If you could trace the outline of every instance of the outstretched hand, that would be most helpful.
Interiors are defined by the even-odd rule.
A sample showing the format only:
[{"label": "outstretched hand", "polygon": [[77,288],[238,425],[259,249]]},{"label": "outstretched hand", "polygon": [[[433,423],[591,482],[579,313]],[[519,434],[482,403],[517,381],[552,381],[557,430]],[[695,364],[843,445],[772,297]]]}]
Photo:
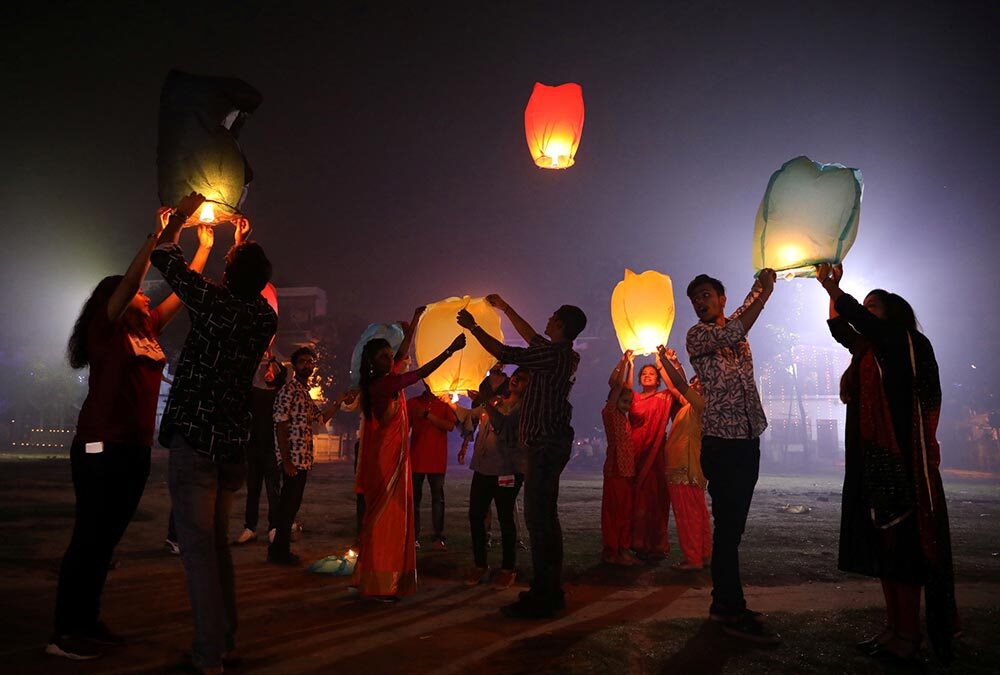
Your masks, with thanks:
[{"label": "outstretched hand", "polygon": [[170,207],[160,207],[157,211],[157,216],[160,227],[160,231],[161,230],[166,227],[170,217],[174,212],[174,209]]},{"label": "outstretched hand", "polygon": [[461,309],[457,315],[457,322],[459,326],[467,330],[472,330],[477,324],[473,315],[466,309]]},{"label": "outstretched hand", "polygon": [[777,277],[775,270],[768,268],[763,268],[760,272],[757,278],[757,282],[765,294],[769,295],[773,292]]},{"label": "outstretched hand", "polygon": [[485,298],[488,303],[493,307],[500,310],[505,312],[509,309],[509,305],[503,299],[499,294],[489,294]]},{"label": "outstretched hand", "polygon": [[466,346],[467,341],[464,333],[458,335],[453,341],[446,351],[453,353],[462,349]]},{"label": "outstretched hand", "polygon": [[827,263],[822,263],[816,266],[816,272],[817,280],[825,289],[829,291],[838,287],[843,274],[843,268],[842,264],[834,265]]}]

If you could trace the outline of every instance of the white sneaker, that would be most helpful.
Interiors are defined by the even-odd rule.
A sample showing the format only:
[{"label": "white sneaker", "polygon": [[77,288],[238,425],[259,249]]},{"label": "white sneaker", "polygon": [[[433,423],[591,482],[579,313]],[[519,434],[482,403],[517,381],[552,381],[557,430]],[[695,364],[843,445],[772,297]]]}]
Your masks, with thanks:
[{"label": "white sneaker", "polygon": [[256,540],[257,536],[256,532],[251,530],[245,527],[242,532],[239,536],[234,543],[240,545]]},{"label": "white sneaker", "polygon": [[273,543],[276,535],[276,530],[277,529],[273,528],[269,530],[268,537],[270,543]]},{"label": "white sneaker", "polygon": [[170,553],[174,555],[180,555],[180,548],[178,542],[167,539],[165,541],[165,547],[168,551]]},{"label": "white sneaker", "polygon": [[300,522],[296,521],[292,525],[290,533],[290,542],[297,542],[300,538],[303,530],[302,526]]}]

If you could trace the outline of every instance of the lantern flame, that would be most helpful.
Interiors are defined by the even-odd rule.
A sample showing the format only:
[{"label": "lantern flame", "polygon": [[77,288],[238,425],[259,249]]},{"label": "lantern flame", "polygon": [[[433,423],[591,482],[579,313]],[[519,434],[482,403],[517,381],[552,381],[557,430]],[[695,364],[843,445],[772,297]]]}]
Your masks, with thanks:
[{"label": "lantern flame", "polygon": [[346,552],[346,557],[348,560],[352,560],[356,558],[358,554],[352,549],[349,549],[347,553]]},{"label": "lantern flame", "polygon": [[323,400],[323,391],[322,387],[317,385],[318,386],[311,387],[309,391],[310,398],[314,400]]},{"label": "lantern flame", "polygon": [[208,202],[204,202],[200,210],[199,217],[200,222],[205,223],[209,223],[214,222],[215,218],[214,208],[212,204]]}]

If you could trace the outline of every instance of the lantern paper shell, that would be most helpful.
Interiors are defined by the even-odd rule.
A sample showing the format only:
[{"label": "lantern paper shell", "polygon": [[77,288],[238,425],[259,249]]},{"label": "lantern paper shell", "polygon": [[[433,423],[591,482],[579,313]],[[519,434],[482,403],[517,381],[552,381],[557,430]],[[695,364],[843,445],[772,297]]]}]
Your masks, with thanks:
[{"label": "lantern paper shell", "polygon": [[[199,212],[200,220],[214,224],[229,220],[243,201],[253,173],[237,141],[244,118],[261,104],[261,96],[252,86],[238,79],[192,75],[175,70],[169,73],[161,90],[157,154],[158,188],[161,205],[174,207],[182,198],[192,192],[201,193],[206,199],[206,206]],[[212,216],[206,219],[207,206],[211,206]]]},{"label": "lantern paper shell", "polygon": [[637,274],[626,268],[624,279],[616,285],[611,298],[611,308],[612,320],[622,351],[631,350],[638,354],[654,354],[658,345],[667,345],[674,320],[675,310],[672,282],[669,276],[652,270]]},{"label": "lantern paper shell", "polygon": [[549,86],[536,82],[531,96],[525,109],[525,132],[529,150],[536,165],[542,168],[563,169],[573,166],[583,130],[584,116],[584,105],[581,85],[569,82],[558,86]]},{"label": "lantern paper shell", "polygon": [[814,266],[820,263],[841,263],[855,240],[859,223],[863,186],[862,171],[837,164],[819,164],[802,155],[789,161],[772,175],[757,213],[754,232],[753,265],[758,272],[764,268],[771,268],[786,278],[815,276]]},{"label": "lantern paper shell", "polygon": [[276,287],[271,282],[267,282],[265,288],[261,291],[261,295],[265,298],[277,316],[279,314]]},{"label": "lantern paper shell", "polygon": [[368,341],[379,338],[387,340],[394,352],[399,348],[404,338],[404,332],[399,324],[370,324],[363,332],[353,350],[351,360],[351,371],[350,376],[352,387],[359,387],[360,365],[363,348]]},{"label": "lantern paper shell", "polygon": [[467,339],[467,347],[455,353],[434,372],[424,380],[434,394],[465,395],[468,390],[476,390],[489,369],[497,360],[485,350],[475,338],[456,323],[456,316],[461,309],[467,309],[486,332],[502,342],[503,338],[500,315],[484,298],[472,298],[465,296],[461,298],[453,297],[429,305],[419,319],[414,338],[417,366],[422,366],[436,357],[447,348],[460,332],[464,332]]}]

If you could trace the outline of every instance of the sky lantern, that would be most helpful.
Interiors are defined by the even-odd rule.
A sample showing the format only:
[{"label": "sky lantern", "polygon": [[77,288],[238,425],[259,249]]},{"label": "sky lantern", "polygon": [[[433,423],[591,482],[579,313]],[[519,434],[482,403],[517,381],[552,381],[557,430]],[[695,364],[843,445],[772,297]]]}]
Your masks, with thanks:
[{"label": "sky lantern", "polygon": [[841,263],[855,240],[859,223],[863,186],[862,171],[837,164],[822,164],[801,156],[788,161],[772,175],[757,213],[753,243],[753,264],[756,270],[771,268],[787,279],[815,276],[814,266],[820,263]]},{"label": "sky lantern", "polygon": [[568,83],[556,86],[549,86],[536,82],[531,96],[525,109],[525,130],[528,148],[537,167],[552,169],[563,169],[571,167],[581,139],[584,121],[584,105],[581,85],[574,83]]},{"label": "sky lantern", "polygon": [[350,377],[352,389],[359,386],[361,357],[364,346],[368,341],[379,338],[387,340],[394,352],[399,348],[404,338],[404,333],[400,325],[396,323],[390,324],[378,323],[369,325],[362,333],[352,352]]},{"label": "sky lantern", "polygon": [[247,83],[235,78],[198,76],[174,70],[168,74],[161,90],[157,154],[158,188],[161,205],[175,207],[181,198],[192,192],[201,193],[207,200],[197,215],[200,222],[214,224],[227,221],[239,211],[253,174],[237,140],[245,118],[261,104],[261,95]]},{"label": "sky lantern", "polygon": [[612,320],[622,351],[632,350],[637,354],[654,354],[658,345],[667,345],[675,314],[674,298],[671,280],[669,276],[650,269],[637,275],[631,269],[626,269],[623,280],[616,285],[611,298],[611,308]]},{"label": "sky lantern", "polygon": [[449,346],[460,332],[466,333],[467,347],[456,352],[425,380],[434,394],[465,395],[468,390],[477,390],[482,380],[496,361],[469,332],[461,328],[456,322],[456,316],[461,309],[466,309],[474,316],[477,323],[492,336],[503,342],[500,314],[483,298],[453,297],[429,305],[419,319],[414,338],[417,367],[421,366],[436,357]]}]

